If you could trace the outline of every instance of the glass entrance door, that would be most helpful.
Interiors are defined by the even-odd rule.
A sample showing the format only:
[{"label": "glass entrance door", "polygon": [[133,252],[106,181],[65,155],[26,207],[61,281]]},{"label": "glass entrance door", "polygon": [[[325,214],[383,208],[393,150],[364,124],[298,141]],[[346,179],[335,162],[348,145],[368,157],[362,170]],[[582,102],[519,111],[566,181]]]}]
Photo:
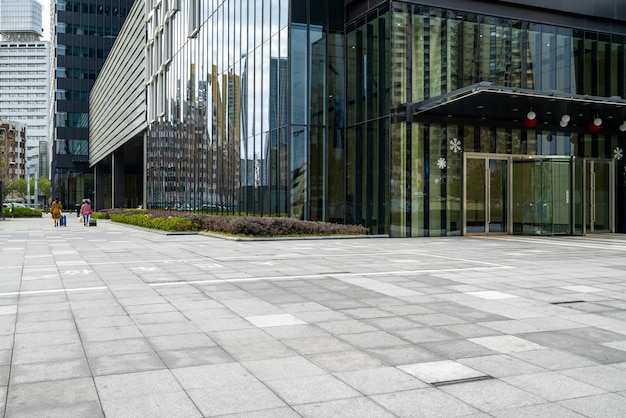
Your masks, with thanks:
[{"label": "glass entrance door", "polygon": [[508,160],[483,157],[471,158],[466,159],[465,182],[465,234],[508,233],[508,206],[507,202],[508,194]]},{"label": "glass entrance door", "polygon": [[585,228],[587,233],[596,233],[613,232],[613,198],[612,194],[613,186],[613,164],[612,160],[585,160],[585,175],[584,179],[585,195]]}]

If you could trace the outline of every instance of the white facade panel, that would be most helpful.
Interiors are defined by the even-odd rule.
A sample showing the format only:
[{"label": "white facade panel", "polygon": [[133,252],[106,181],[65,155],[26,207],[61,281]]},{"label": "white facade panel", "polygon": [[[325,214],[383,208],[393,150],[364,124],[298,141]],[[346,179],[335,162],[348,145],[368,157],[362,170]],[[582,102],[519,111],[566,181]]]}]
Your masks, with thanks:
[{"label": "white facade panel", "polygon": [[89,158],[91,167],[128,141],[145,131],[147,127],[145,96],[145,48],[146,42],[145,23],[145,2],[136,0],[91,92],[90,99],[90,147]]}]

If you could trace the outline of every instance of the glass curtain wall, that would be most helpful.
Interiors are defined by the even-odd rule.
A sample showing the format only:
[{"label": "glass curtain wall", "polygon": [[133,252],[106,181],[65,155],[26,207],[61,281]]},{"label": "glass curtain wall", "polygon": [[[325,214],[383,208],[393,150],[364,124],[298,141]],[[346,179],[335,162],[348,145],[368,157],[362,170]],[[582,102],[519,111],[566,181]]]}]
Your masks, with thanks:
[{"label": "glass curtain wall", "polygon": [[[148,37],[156,44],[161,37],[164,48],[156,48],[148,63],[154,82],[148,89],[149,117],[147,174],[149,207],[175,208],[256,215],[265,214],[324,221],[345,222],[347,211],[345,173],[345,158],[347,143],[345,139],[345,46],[343,4],[327,0],[239,0],[207,1],[194,0],[181,3],[176,17]],[[160,19],[159,7],[166,9],[167,2],[156,2],[157,10],[152,12],[152,20]]]},{"label": "glass curtain wall", "polygon": [[[345,158],[346,199],[347,205],[346,219],[348,223],[367,225],[373,233],[388,233],[389,171],[389,146],[390,108],[389,85],[392,81],[389,64],[391,39],[393,32],[388,6],[384,6],[371,12],[347,28],[347,119]],[[393,41],[402,42],[401,38]]]},{"label": "glass curtain wall", "polygon": [[148,65],[156,65],[157,82],[148,89],[149,127],[147,138],[147,195],[149,207],[169,208],[252,214],[287,214],[286,194],[289,183],[288,168],[288,130],[289,76],[288,72],[289,46],[289,0],[241,0],[209,1],[192,0],[180,3],[180,10],[165,26],[162,33],[153,36],[163,36],[163,48],[153,54]]},{"label": "glass curtain wall", "polygon": [[[400,116],[390,124],[390,235],[395,236],[424,236],[461,234],[462,152],[534,155],[569,155],[582,157],[621,158],[624,150],[617,137],[601,135],[579,135],[568,132],[551,132],[529,129],[511,124],[510,128],[496,128],[478,120],[473,125],[448,123],[425,119],[407,124],[403,118],[403,110],[408,103],[416,103],[483,81],[502,86],[577,94],[626,97],[626,60],[624,36],[602,34],[509,19],[392,1],[389,17],[389,53],[391,113]],[[363,94],[367,85],[368,63],[363,40],[368,22],[364,19],[348,27],[348,67],[355,80],[348,80],[349,109],[348,114],[348,140],[365,138],[359,123],[367,119],[364,101],[372,94]],[[617,165],[618,180],[623,180],[624,164],[620,158]]]}]

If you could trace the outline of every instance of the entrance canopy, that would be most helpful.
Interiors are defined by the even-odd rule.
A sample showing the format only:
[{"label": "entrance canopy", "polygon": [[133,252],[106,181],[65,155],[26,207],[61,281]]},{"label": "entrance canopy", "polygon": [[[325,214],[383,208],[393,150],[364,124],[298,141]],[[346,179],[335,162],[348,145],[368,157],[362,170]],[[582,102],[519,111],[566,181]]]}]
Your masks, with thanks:
[{"label": "entrance canopy", "polygon": [[518,123],[523,127],[548,130],[572,130],[611,135],[626,134],[626,100],[619,97],[604,97],[569,94],[552,91],[547,92],[525,89],[497,86],[487,82],[481,82],[422,102],[407,104],[406,115],[408,121],[416,121],[424,117],[446,118],[464,120],[479,120]]}]

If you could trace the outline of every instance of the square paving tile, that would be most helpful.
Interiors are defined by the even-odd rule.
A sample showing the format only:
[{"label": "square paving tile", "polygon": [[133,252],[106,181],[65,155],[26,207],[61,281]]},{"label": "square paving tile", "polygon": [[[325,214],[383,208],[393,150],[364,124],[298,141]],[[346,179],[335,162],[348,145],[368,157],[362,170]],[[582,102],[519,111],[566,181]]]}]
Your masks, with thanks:
[{"label": "square paving tile", "polygon": [[605,390],[555,372],[545,372],[526,375],[512,376],[501,379],[509,384],[550,401],[557,401],[601,394],[606,393]]},{"label": "square paving tile", "polygon": [[509,353],[544,349],[545,347],[516,336],[508,335],[504,335],[502,336],[493,336],[474,338],[470,338],[469,341],[486,347],[492,350],[503,353]]},{"label": "square paving tile", "polygon": [[560,287],[563,289],[573,291],[573,292],[588,293],[601,292],[605,290],[596,287],[581,285],[576,285],[574,286],[568,286]]},{"label": "square paving tile", "polygon": [[295,356],[291,357],[241,362],[241,365],[247,369],[262,381],[266,381],[318,375],[326,374],[326,371],[312,363],[304,357]]},{"label": "square paving tile", "polygon": [[560,371],[560,373],[575,379],[612,392],[626,391],[626,369],[618,367],[613,367],[609,365],[600,366],[586,367]]},{"label": "square paving tile", "polygon": [[394,418],[396,416],[383,408],[378,404],[371,400],[365,397],[358,397],[356,398],[344,399],[332,401],[307,404],[308,405],[298,405],[293,408],[304,418],[326,417],[357,418]]},{"label": "square paving tile", "polygon": [[98,395],[92,377],[29,383],[12,385],[7,402],[7,415],[10,416],[20,410],[26,409],[41,409],[68,406],[73,404],[93,402],[98,405]]},{"label": "square paving tile", "polygon": [[203,416],[185,392],[175,392],[171,393],[163,393],[130,398],[127,398],[122,401],[119,399],[102,399],[102,406],[107,418],[112,417],[140,417],[163,418],[187,418],[201,417]]},{"label": "square paving tile", "polygon": [[459,359],[458,362],[493,377],[501,377],[542,372],[547,370],[534,364],[520,360],[514,357],[504,354],[496,354],[498,355],[485,356],[470,358]]},{"label": "square paving tile", "polygon": [[626,409],[626,397],[613,393],[607,393],[598,395],[566,400],[557,403],[562,406],[570,409],[586,417],[621,417]]},{"label": "square paving tile", "polygon": [[167,393],[181,392],[184,390],[169,370],[152,371],[103,376],[98,376],[94,378],[98,393],[101,399],[114,400],[124,398],[134,398]]},{"label": "square paving tile", "polygon": [[308,356],[309,359],[317,365],[330,372],[340,372],[367,369],[380,367],[383,363],[375,357],[355,349],[345,351],[314,354]]},{"label": "square paving tile", "polygon": [[263,315],[247,316],[246,319],[256,326],[260,328],[273,327],[278,327],[286,325],[303,325],[307,323],[300,319],[290,314],[274,314],[272,315]]},{"label": "square paving tile", "polygon": [[446,382],[465,379],[485,377],[485,374],[455,361],[448,360],[434,362],[410,364],[397,366],[399,369],[416,377],[423,381],[431,384],[435,383]]},{"label": "square paving tile", "polygon": [[512,294],[496,291],[477,291],[475,292],[467,292],[467,294],[480,298],[490,300],[495,300],[506,299],[517,298],[517,296]]},{"label": "square paving tile", "polygon": [[230,363],[235,361],[225,350],[220,347],[202,347],[198,348],[193,348],[159,351],[158,354],[167,367],[171,369],[184,367],[225,363]]},{"label": "square paving tile", "polygon": [[258,383],[258,379],[246,369],[237,363],[226,363],[224,364],[198,366],[173,369],[171,371],[178,381],[186,390],[211,388],[219,386],[232,386]]},{"label": "square paving tile", "polygon": [[201,388],[187,390],[187,393],[194,403],[201,411],[204,416],[213,416],[239,413],[287,406],[281,399],[264,385],[258,382],[245,383],[247,384],[223,386],[214,386],[210,388],[199,389]]},{"label": "square paving tile", "polygon": [[92,376],[91,375],[87,361],[84,357],[83,359],[33,363],[17,365],[13,366],[11,371],[10,382],[11,385],[25,383],[54,380],[60,380]]},{"label": "square paving tile", "polygon": [[428,387],[428,384],[394,367],[382,367],[369,369],[335,373],[335,376],[365,395],[370,395],[395,392],[410,390]]},{"label": "square paving tile", "polygon": [[450,395],[467,403],[482,411],[489,412],[544,403],[544,399],[512,386],[498,380],[486,380],[443,386],[438,388]]},{"label": "square paving tile", "polygon": [[585,418],[584,416],[577,413],[566,407],[551,403],[542,403],[544,404],[534,405],[497,411],[493,411],[490,415],[496,418],[536,418],[540,417],[561,418]]},{"label": "square paving tile", "polygon": [[316,402],[321,402],[356,397],[361,394],[331,375],[319,375],[313,376],[290,379],[274,380],[266,383],[268,386],[284,400],[291,405],[308,404]]},{"label": "square paving tile", "polygon": [[435,388],[426,388],[416,390],[377,395],[370,396],[374,401],[381,405],[394,414],[400,417],[422,417],[437,418],[466,417],[479,411],[467,404]]},{"label": "square paving tile", "polygon": [[145,371],[162,369],[166,367],[161,358],[154,352],[145,352],[143,353],[137,353],[98,357],[93,357],[89,358],[89,362],[93,375],[104,375],[126,373],[131,373]]},{"label": "square paving tile", "polygon": [[298,353],[291,349],[286,345],[281,342],[273,340],[268,341],[263,341],[252,344],[228,345],[222,345],[222,348],[231,356],[239,362],[257,360],[272,359],[296,356]]},{"label": "square paving tile", "polygon": [[520,352],[510,353],[511,356],[536,365],[549,370],[557,370],[591,366],[598,365],[599,363],[581,356],[572,354],[562,350],[544,349],[546,350],[539,350]]}]

